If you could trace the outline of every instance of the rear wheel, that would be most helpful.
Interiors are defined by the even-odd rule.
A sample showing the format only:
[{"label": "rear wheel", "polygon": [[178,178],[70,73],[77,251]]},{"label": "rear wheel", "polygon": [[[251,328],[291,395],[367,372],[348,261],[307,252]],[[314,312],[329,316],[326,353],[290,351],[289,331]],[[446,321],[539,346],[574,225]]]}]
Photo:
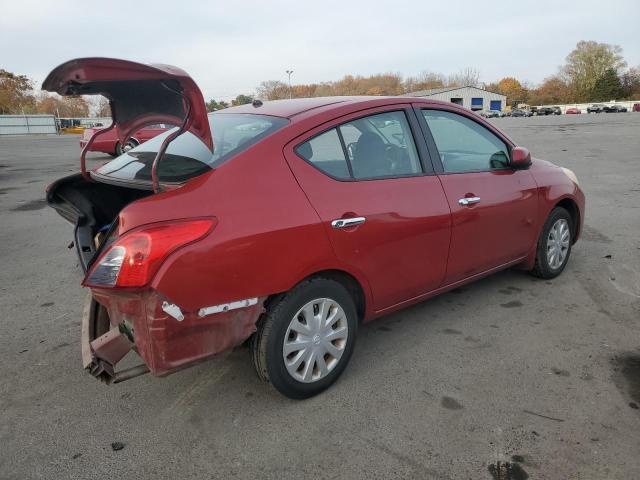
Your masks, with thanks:
[{"label": "rear wheel", "polygon": [[261,320],[251,343],[254,365],[259,376],[270,383],[280,392],[289,398],[300,399],[311,397],[323,391],[336,381],[346,367],[354,348],[358,322],[354,302],[345,288],[333,279],[315,278],[300,284],[284,295],[274,300]]},{"label": "rear wheel", "polygon": [[535,265],[531,273],[538,277],[547,279],[556,277],[563,271],[568,261],[570,256],[574,232],[572,219],[568,211],[561,207],[556,207],[551,212],[545,223],[538,241],[536,259]]},{"label": "rear wheel", "polygon": [[116,143],[115,152],[115,156],[119,156],[137,146],[138,144],[135,140],[131,139],[129,139],[125,144],[124,149],[119,142]]}]

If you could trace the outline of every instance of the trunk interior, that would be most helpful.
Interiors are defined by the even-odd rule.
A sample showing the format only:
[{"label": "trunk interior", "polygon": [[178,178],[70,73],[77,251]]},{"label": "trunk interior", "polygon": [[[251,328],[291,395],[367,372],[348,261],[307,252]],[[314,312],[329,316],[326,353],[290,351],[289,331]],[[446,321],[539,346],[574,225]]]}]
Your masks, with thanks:
[{"label": "trunk interior", "polygon": [[134,201],[153,194],[152,191],[89,181],[85,180],[79,173],[58,180],[51,185],[47,192],[47,203],[53,208],[64,218],[74,225],[74,242],[82,267],[85,272],[113,229],[119,213],[125,206]]}]

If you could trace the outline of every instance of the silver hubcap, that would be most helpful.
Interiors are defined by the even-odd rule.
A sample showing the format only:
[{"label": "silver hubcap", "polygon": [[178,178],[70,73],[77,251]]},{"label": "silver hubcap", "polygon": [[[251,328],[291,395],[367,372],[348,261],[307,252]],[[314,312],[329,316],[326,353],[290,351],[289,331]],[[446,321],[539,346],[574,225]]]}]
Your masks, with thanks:
[{"label": "silver hubcap", "polygon": [[558,269],[563,264],[568,252],[570,241],[570,230],[568,222],[564,219],[559,219],[554,223],[549,232],[547,240],[547,257],[548,265],[553,269]]},{"label": "silver hubcap", "polygon": [[286,332],[283,348],[283,358],[288,372],[292,377],[301,382],[308,383],[318,381],[330,373],[338,364],[347,344],[348,332],[348,326],[345,313],[341,306],[334,300],[326,298],[320,298],[311,301],[302,307],[293,317]]}]

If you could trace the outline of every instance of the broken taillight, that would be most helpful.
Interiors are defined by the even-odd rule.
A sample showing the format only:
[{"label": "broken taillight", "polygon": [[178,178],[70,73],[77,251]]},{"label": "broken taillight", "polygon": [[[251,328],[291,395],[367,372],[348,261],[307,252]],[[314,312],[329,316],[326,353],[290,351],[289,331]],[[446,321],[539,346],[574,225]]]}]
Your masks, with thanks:
[{"label": "broken taillight", "polygon": [[141,287],[149,283],[165,259],[180,247],[203,238],[217,223],[215,219],[197,219],[193,220],[155,224],[125,234],[110,245],[91,268],[84,282],[84,286],[95,287]]}]

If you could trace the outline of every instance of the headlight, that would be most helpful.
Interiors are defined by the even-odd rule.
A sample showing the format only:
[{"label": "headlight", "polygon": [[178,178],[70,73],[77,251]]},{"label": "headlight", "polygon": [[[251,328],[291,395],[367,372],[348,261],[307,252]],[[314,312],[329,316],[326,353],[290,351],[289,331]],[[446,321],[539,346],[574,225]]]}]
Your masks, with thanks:
[{"label": "headlight", "polygon": [[569,178],[577,185],[579,185],[579,183],[577,177],[573,171],[567,168],[561,167],[562,170],[567,176]]}]

